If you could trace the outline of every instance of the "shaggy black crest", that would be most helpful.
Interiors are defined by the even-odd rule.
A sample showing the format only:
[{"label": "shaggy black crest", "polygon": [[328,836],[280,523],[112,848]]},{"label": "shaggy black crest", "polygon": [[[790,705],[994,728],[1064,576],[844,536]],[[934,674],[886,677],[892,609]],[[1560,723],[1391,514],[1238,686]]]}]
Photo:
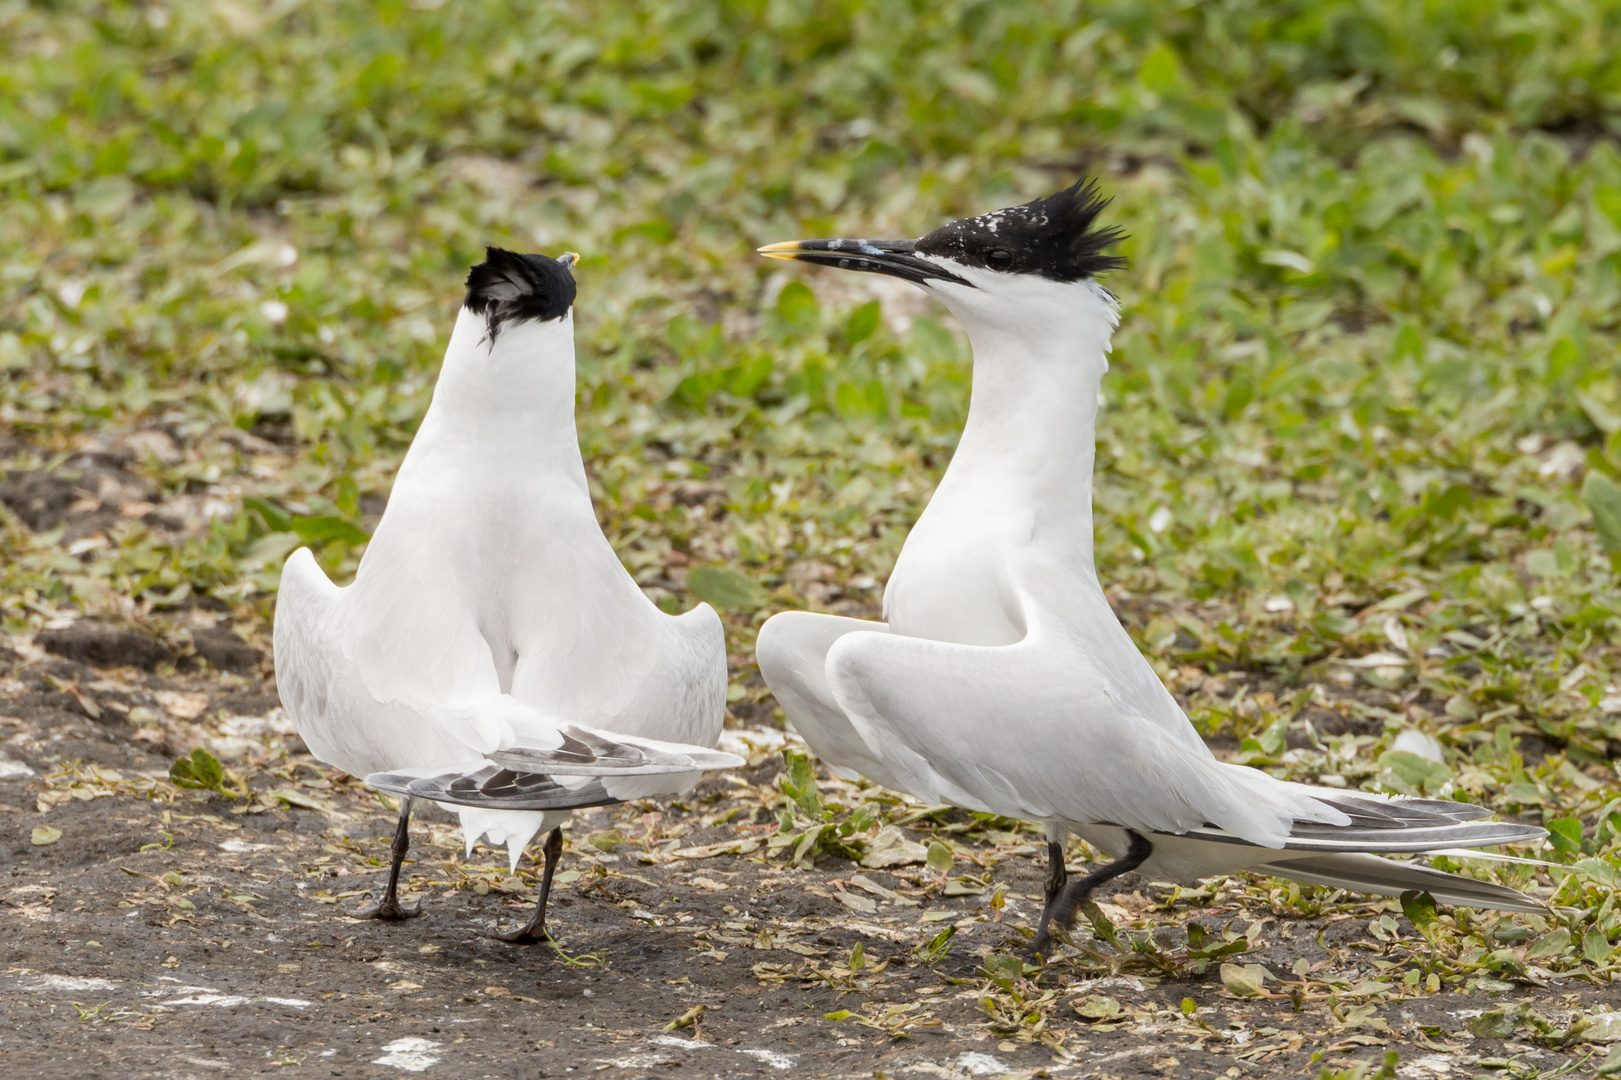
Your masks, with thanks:
[{"label": "shaggy black crest", "polygon": [[568,265],[545,255],[519,253],[489,246],[486,261],[473,267],[468,275],[465,306],[474,313],[485,316],[489,340],[493,343],[503,327],[531,320],[548,321],[559,318],[568,312],[576,297],[576,284]]},{"label": "shaggy black crest", "polygon": [[1083,180],[1056,194],[1017,206],[950,223],[917,241],[916,252],[943,257],[968,265],[1011,273],[1036,274],[1056,281],[1071,282],[1126,267],[1127,259],[1104,252],[1127,236],[1115,226],[1097,227],[1097,219],[1110,200],[1103,198],[1093,182]]}]

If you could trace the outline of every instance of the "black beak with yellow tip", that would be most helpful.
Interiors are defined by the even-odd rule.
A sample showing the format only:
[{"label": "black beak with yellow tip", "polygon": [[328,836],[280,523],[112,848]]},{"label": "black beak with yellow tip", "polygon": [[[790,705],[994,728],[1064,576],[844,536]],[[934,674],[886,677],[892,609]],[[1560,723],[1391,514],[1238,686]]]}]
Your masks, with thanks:
[{"label": "black beak with yellow tip", "polygon": [[970,282],[944,268],[935,261],[915,255],[916,240],[880,241],[861,239],[792,240],[758,248],[759,253],[768,257],[815,263],[850,270],[890,275],[921,285],[937,280],[973,287]]}]

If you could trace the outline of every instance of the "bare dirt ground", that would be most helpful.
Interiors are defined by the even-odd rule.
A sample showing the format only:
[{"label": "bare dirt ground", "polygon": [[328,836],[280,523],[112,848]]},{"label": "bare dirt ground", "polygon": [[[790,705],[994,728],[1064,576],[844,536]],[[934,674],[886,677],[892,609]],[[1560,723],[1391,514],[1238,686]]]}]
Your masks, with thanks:
[{"label": "bare dirt ground", "polygon": [[[893,800],[822,776],[828,807],[888,806],[892,826],[865,825],[866,865],[779,838],[784,740],[761,693],[737,705],[727,743],[752,759],[741,775],[711,778],[685,802],[607,807],[574,818],[549,919],[556,946],[508,946],[487,936],[533,903],[534,864],[508,875],[504,855],[481,848],[466,859],[450,817],[431,808],[416,818],[407,892],[424,914],[400,925],[348,917],[383,880],[395,815],[374,793],[311,760],[279,710],[262,624],[234,626],[231,612],[199,605],[123,621],[87,619],[34,598],[6,598],[14,628],[0,647],[0,1052],[6,1077],[427,1076],[1139,1077],[1282,1077],[1379,1067],[1395,1051],[1400,1078],[1552,1075],[1595,1068],[1600,1048],[1560,1035],[1577,1011],[1621,1001],[1609,983],[1571,979],[1470,980],[1467,992],[1431,991],[1426,946],[1397,905],[1245,878],[1182,890],[1127,874],[1100,900],[1121,936],[1111,944],[1083,925],[1045,970],[1022,965],[1046,870],[1041,836],[1009,823]],[[90,534],[45,476],[0,491],[20,515],[36,502],[40,524]],[[178,789],[167,778],[172,760],[204,746],[230,769],[216,791]],[[930,844],[949,852],[950,868],[926,863]],[[1514,1023],[1530,1008],[1542,1027]],[[1093,854],[1076,844],[1072,867]]]}]

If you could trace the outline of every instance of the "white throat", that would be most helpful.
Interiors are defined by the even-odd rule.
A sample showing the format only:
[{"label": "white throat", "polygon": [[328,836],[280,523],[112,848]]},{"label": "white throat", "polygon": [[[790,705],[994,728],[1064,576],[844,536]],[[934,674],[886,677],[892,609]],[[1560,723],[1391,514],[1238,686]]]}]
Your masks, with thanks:
[{"label": "white throat", "polygon": [[484,318],[464,308],[459,314],[434,391],[433,399],[416,442],[421,443],[423,434],[440,429],[475,445],[500,443],[511,449],[557,447],[578,454],[574,417],[575,375],[572,311],[557,319],[544,322],[531,320],[505,326],[492,341],[488,335]]},{"label": "white throat", "polygon": [[935,290],[964,324],[974,351],[974,371],[969,413],[960,443],[937,490],[905,544],[885,593],[886,616],[898,633],[970,644],[1007,644],[1022,638],[1025,630],[1005,572],[1009,554],[1030,546],[1085,576],[1093,578],[1092,483],[1099,393],[1118,312],[1111,296],[1090,282],[1062,283],[1038,279],[1015,280],[986,271],[973,271],[978,289],[943,286]]},{"label": "white throat", "polygon": [[562,486],[570,491],[571,510],[594,521],[575,426],[575,370],[571,313],[549,322],[528,321],[504,327],[492,343],[482,317],[464,308],[458,317],[427,413],[400,467],[390,507],[404,492],[415,498],[440,499],[465,495],[469,484],[505,494],[493,506],[518,498],[518,491],[537,483]]}]

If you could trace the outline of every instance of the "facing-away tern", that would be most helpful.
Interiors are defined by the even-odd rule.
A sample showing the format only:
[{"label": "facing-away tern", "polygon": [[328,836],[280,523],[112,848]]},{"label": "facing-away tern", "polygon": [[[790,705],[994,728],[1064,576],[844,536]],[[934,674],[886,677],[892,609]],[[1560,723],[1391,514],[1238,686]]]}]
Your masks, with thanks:
[{"label": "facing-away tern", "polygon": [[[914,241],[808,240],[767,245],[762,255],[901,277],[941,300],[965,328],[975,354],[970,407],[957,450],[926,509],[905,542],[884,592],[884,623],[796,611],[777,614],[759,632],[759,669],[796,728],[823,761],[926,800],[1044,822],[1051,869],[1035,947],[1046,949],[1051,921],[1067,927],[1091,888],[1132,868],[1174,881],[1244,870],[1387,895],[1418,889],[1455,904],[1522,911],[1545,910],[1514,890],[1380,857],[1527,841],[1546,835],[1542,828],[1489,821],[1489,811],[1458,802],[1380,796],[1283,782],[1258,769],[1221,762],[1213,755],[1115,616],[1098,581],[1093,560],[1092,480],[1099,395],[1119,306],[1096,277],[1125,263],[1107,250],[1124,236],[1097,221],[1106,203],[1091,184],[1079,183],[1050,197],[952,223]],[[1074,883],[1067,881],[1062,844],[1074,832],[1116,860]]]},{"label": "facing-away tern", "polygon": [[468,851],[481,836],[506,845],[512,869],[535,834],[549,829],[538,902],[529,924],[496,936],[515,941],[538,941],[569,811],[691,789],[703,770],[739,766],[743,759],[710,749],[722,730],[727,672],[722,625],[708,604],[672,617],[651,604],[619,561],[596,520],[576,436],[572,254],[557,259],[493,249],[472,272],[429,408],[397,474],[387,506],[348,588],[333,586],[307,548],[292,553],[284,567],[274,629],[275,667],[282,702],[314,756],[401,797],[387,892],[361,915],[398,920],[418,913],[399,904],[397,888],[413,799],[445,803],[459,815]]}]

